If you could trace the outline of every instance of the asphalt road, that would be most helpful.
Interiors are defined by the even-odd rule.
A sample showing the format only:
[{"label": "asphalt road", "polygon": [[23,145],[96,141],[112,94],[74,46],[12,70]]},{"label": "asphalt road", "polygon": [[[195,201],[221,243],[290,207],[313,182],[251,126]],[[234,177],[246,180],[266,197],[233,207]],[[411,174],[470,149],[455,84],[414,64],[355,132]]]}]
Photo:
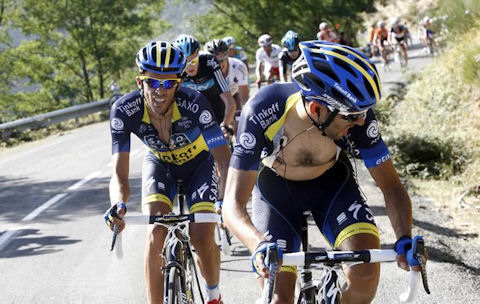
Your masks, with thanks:
[{"label": "asphalt road", "polygon": [[[1,303],[146,303],[143,274],[143,250],[145,238],[145,228],[137,226],[128,227],[124,233],[124,245],[125,257],[118,261],[109,250],[111,235],[104,224],[102,214],[109,207],[108,184],[112,168],[110,162],[110,139],[108,123],[103,122],[2,151],[0,155],[0,287]],[[468,263],[456,256],[446,259],[457,243],[451,241],[448,249],[436,243],[453,236],[468,242],[473,239],[478,241],[478,236],[456,236],[455,231],[448,226],[448,216],[435,209],[427,198],[414,197],[414,232],[426,236],[427,247],[431,253],[428,269],[432,294],[428,296],[421,291],[415,303],[480,303],[479,261]],[[249,254],[243,246],[234,239],[232,256],[222,256],[221,271],[221,290],[225,303],[253,303],[260,296],[254,276],[250,271]],[[368,198],[380,230],[384,247],[391,248],[395,238],[387,218],[381,194],[361,163],[356,163],[360,170],[359,181]],[[384,264],[379,289],[374,303],[395,303],[400,292],[406,287],[408,275],[392,264]],[[135,139],[132,146],[130,175],[132,195],[129,207],[129,214],[139,213],[141,166],[143,150],[140,142]],[[384,96],[390,94],[397,82],[405,80],[405,74],[395,62],[388,73],[379,68],[384,88]],[[419,70],[429,62],[420,49],[410,51],[411,59],[407,71]],[[324,246],[323,239],[311,222],[311,238],[314,246]]]}]

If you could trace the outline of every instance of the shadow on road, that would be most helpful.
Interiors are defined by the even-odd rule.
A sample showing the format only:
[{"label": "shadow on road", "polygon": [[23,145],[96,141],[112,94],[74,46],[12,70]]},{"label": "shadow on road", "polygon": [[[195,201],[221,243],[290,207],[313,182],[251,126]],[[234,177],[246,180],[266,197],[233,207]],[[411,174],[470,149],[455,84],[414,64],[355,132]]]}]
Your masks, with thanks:
[{"label": "shadow on road", "polygon": [[450,237],[463,238],[477,238],[479,234],[473,233],[459,233],[458,231],[438,225],[433,224],[428,222],[421,221],[414,219],[413,220],[413,225],[417,226],[420,228],[434,232],[438,234]]},{"label": "shadow on road", "polygon": [[68,245],[80,242],[80,240],[70,239],[66,236],[53,236],[35,237],[35,235],[39,235],[39,229],[22,229],[24,230],[19,230],[14,239],[4,250],[0,251],[0,258],[11,258],[55,253],[63,250],[58,246]]}]

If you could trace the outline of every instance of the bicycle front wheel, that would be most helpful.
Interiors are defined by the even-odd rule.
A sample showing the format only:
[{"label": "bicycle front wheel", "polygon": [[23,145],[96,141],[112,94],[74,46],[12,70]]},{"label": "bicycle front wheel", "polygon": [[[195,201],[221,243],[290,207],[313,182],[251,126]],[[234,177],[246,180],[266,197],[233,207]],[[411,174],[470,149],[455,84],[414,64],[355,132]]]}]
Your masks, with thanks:
[{"label": "bicycle front wheel", "polygon": [[167,286],[167,303],[170,304],[181,304],[183,303],[183,299],[185,295],[182,289],[182,279],[177,268],[172,266],[169,270]]}]

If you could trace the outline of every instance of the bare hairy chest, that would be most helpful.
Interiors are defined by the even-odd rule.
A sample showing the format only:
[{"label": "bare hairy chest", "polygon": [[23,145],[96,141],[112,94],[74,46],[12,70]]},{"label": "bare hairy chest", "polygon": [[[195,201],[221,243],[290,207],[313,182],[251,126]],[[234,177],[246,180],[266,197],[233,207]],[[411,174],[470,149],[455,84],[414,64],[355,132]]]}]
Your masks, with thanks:
[{"label": "bare hairy chest", "polygon": [[337,148],[333,140],[327,137],[322,135],[318,129],[313,128],[306,131],[301,131],[285,130],[284,134],[288,139],[286,144],[279,155],[287,166],[296,167],[318,167],[331,161],[336,156]]}]

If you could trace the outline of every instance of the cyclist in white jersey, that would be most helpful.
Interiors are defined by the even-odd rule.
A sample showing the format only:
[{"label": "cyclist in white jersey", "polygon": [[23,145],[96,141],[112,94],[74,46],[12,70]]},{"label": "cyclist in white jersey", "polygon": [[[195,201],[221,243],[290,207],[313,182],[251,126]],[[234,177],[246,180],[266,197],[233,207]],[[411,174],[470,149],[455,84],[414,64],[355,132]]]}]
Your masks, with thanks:
[{"label": "cyclist in white jersey", "polygon": [[262,80],[261,74],[263,67],[263,72],[265,79],[269,82],[273,82],[275,77],[278,81],[280,79],[279,72],[279,56],[282,52],[282,48],[278,45],[273,43],[272,38],[269,34],[262,34],[258,39],[258,43],[260,47],[256,52],[256,75],[257,79],[255,83],[259,87]]},{"label": "cyclist in white jersey", "polygon": [[229,57],[228,50],[229,52],[228,46],[224,40],[214,39],[214,40],[207,42],[204,47],[205,51],[215,56],[220,65],[223,75],[227,81],[231,95],[234,97],[238,111],[241,109],[248,99],[249,95],[248,80],[248,73],[247,66],[239,59],[233,57]]}]

